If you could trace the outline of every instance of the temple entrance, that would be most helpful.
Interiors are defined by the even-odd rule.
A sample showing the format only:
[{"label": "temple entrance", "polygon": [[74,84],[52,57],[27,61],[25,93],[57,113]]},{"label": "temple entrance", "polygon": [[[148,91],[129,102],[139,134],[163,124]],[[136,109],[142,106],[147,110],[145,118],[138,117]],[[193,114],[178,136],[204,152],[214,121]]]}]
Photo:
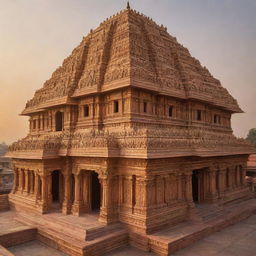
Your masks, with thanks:
[{"label": "temple entrance", "polygon": [[60,179],[59,171],[53,171],[52,174],[52,201],[55,202],[59,202],[60,197],[59,193],[59,189]]},{"label": "temple entrance", "polygon": [[192,178],[192,191],[193,201],[196,203],[198,203],[199,199],[199,193],[198,178],[198,173],[197,171],[193,171]]},{"label": "temple entrance", "polygon": [[193,201],[196,203],[202,203],[205,201],[206,191],[207,184],[206,183],[206,177],[207,175],[205,171],[207,171],[204,169],[200,169],[198,170],[194,170],[192,174],[192,191]]},{"label": "temple entrance", "polygon": [[98,177],[98,173],[94,172],[91,172],[91,210],[94,211],[100,210],[101,198],[101,186]]}]

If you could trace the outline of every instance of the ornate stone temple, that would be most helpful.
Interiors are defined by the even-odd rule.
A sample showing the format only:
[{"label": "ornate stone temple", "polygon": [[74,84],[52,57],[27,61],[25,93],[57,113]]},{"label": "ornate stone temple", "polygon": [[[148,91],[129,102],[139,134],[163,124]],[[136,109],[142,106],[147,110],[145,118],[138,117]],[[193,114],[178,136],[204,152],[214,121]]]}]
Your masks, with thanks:
[{"label": "ornate stone temple", "polygon": [[245,181],[246,163],[252,147],[244,140],[233,136],[230,119],[233,113],[243,113],[237,102],[221,84],[199,61],[190,55],[189,51],[167,32],[167,28],[158,25],[151,19],[132,9],[128,5],[126,9],[102,22],[98,28],[90,31],[72,53],[27,103],[22,115],[29,116],[29,135],[11,145],[9,154],[12,158],[14,170],[14,186],[9,196],[10,206],[18,211],[26,211],[43,214],[59,211],[64,215],[74,215],[81,219],[86,214],[98,214],[98,220],[104,224],[121,223],[129,233],[146,235],[166,227],[196,217],[198,205],[225,205],[236,200],[249,197],[249,191]]}]

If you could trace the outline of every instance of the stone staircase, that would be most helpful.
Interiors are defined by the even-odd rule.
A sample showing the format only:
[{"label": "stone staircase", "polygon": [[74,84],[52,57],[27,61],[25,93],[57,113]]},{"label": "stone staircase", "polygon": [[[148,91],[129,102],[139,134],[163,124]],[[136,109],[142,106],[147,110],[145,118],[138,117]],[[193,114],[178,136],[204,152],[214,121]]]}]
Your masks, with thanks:
[{"label": "stone staircase", "polygon": [[[108,225],[103,224],[97,221],[92,216],[92,220],[84,219],[88,223],[83,223],[83,217],[67,216],[62,217],[52,214],[40,215],[29,213],[19,213],[16,218],[20,222],[37,228],[37,239],[51,247],[55,248],[69,255],[75,256],[88,255],[94,256],[101,255],[128,244],[128,233],[119,223]],[[74,220],[78,222],[77,224]]]}]

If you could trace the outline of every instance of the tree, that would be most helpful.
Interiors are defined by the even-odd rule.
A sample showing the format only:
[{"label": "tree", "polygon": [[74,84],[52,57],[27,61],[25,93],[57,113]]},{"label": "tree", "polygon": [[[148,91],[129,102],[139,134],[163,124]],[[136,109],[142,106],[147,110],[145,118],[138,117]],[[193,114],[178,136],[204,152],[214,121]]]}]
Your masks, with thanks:
[{"label": "tree", "polygon": [[256,128],[251,128],[253,129],[250,129],[246,139],[252,143],[255,147],[256,149]]}]

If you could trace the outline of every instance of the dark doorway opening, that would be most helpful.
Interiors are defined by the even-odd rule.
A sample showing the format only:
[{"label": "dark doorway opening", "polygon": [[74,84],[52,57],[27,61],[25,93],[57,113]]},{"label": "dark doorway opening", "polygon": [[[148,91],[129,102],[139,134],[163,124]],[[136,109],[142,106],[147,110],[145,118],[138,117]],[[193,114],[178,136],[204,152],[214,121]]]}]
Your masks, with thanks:
[{"label": "dark doorway opening", "polygon": [[54,130],[58,131],[62,131],[63,129],[63,113],[59,111],[57,113],[56,111],[55,118],[55,125],[56,127],[55,126],[56,129]]},{"label": "dark doorway opening", "polygon": [[99,182],[98,175],[96,172],[92,172],[92,178],[91,195],[91,209],[94,210],[98,210],[100,209],[101,193],[101,186]]},{"label": "dark doorway opening", "polygon": [[195,203],[199,202],[199,186],[198,175],[198,171],[193,171],[192,176],[192,192],[193,200]]},{"label": "dark doorway opening", "polygon": [[59,171],[53,171],[52,174],[52,198],[53,202],[59,202],[59,179],[60,181],[59,177],[60,179],[59,175]]}]

